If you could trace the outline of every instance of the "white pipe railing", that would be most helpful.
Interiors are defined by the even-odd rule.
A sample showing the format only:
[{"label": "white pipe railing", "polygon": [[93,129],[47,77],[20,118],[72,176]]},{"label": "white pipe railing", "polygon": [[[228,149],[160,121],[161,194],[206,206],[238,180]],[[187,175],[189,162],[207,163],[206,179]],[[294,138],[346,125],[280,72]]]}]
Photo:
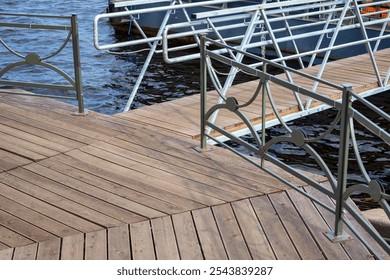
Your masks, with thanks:
[{"label": "white pipe railing", "polygon": [[[242,50],[269,49],[277,50],[275,61],[281,62],[298,58],[302,67],[307,59],[310,66],[317,60],[324,56],[322,71],[317,72],[320,78],[329,56],[344,49],[364,45],[373,52],[388,41],[390,35],[386,28],[389,24],[390,18],[384,18],[383,14],[387,11],[371,11],[362,13],[365,9],[389,2],[383,1],[368,3],[362,1],[348,0],[333,1],[329,0],[314,0],[278,1],[253,5],[237,0],[223,0],[203,1],[191,3],[183,3],[179,1],[160,1],[156,0],[140,1],[127,1],[115,2],[115,7],[131,4],[131,10],[109,13],[96,16],[94,22],[94,43],[96,48],[102,50],[142,45],[147,44],[151,49],[144,65],[142,73],[147,69],[152,56],[162,52],[165,63],[178,63],[190,60],[199,59],[199,37],[203,34],[217,38],[221,41]],[[141,32],[143,38],[108,44],[100,44],[98,26],[100,21],[104,19],[111,19],[116,17],[130,17]],[[166,17],[156,35],[146,36],[142,31],[142,26],[139,22],[143,16],[150,15],[155,13],[165,13]],[[364,38],[339,42],[341,33],[350,32],[366,34]],[[129,110],[143,77],[141,73],[126,104],[125,111]],[[176,12],[175,17],[178,17],[178,12],[184,12],[182,22],[170,24],[171,12]],[[188,9],[209,7],[214,6],[211,10],[204,12],[195,12],[189,18]],[[304,105],[297,94],[297,101],[300,105],[301,110],[309,109],[311,102],[309,101]],[[177,44],[177,39],[193,37],[195,42]],[[221,95],[234,79],[234,74],[228,78]],[[367,34],[367,29],[371,31],[377,28],[381,29],[377,35]],[[371,54],[373,70],[378,72],[374,57]],[[295,47],[288,49],[294,53],[285,53],[286,47],[290,44]],[[250,21],[254,27],[251,31],[247,32]],[[332,43],[326,43],[329,36],[333,36]],[[304,41],[315,45],[311,47],[306,47]],[[220,5],[229,6],[223,9],[214,8]],[[382,78],[377,74],[378,83],[383,83]],[[226,52],[226,49],[214,50],[218,53]],[[188,53],[178,55],[177,51],[184,51]],[[171,40],[175,40],[175,45],[170,44]],[[156,48],[162,44],[162,49]],[[255,11],[261,11],[260,15]]]}]

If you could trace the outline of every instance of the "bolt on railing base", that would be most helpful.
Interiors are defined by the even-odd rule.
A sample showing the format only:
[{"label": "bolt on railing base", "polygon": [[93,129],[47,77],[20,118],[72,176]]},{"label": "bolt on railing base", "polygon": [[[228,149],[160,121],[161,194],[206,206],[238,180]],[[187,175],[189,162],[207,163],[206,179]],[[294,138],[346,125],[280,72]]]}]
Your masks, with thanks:
[{"label": "bolt on railing base", "polygon": [[344,232],[340,235],[336,235],[333,231],[328,232],[324,233],[331,241],[335,243],[336,242],[348,241],[353,239],[347,232],[343,231]]},{"label": "bolt on railing base", "polygon": [[89,112],[88,110],[84,110],[83,112],[76,111],[72,113],[72,116],[86,116],[90,113]]}]

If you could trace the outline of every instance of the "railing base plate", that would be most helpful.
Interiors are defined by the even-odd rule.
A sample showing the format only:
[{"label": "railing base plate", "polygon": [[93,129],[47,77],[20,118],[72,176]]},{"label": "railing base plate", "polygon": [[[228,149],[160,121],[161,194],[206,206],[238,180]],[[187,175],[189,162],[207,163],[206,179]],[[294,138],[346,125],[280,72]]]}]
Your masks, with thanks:
[{"label": "railing base plate", "polygon": [[193,147],[195,151],[200,152],[198,153],[203,153],[208,152],[213,150],[212,146],[209,145],[205,148],[201,148],[201,146],[195,146]]},{"label": "railing base plate", "polygon": [[336,234],[332,231],[324,233],[331,241],[335,243],[337,242],[348,241],[353,239],[349,234],[344,231],[343,232],[341,235],[334,235]]},{"label": "railing base plate", "polygon": [[85,112],[81,113],[77,111],[72,113],[73,116],[86,116],[90,113],[89,112],[88,110],[84,110],[84,111]]}]

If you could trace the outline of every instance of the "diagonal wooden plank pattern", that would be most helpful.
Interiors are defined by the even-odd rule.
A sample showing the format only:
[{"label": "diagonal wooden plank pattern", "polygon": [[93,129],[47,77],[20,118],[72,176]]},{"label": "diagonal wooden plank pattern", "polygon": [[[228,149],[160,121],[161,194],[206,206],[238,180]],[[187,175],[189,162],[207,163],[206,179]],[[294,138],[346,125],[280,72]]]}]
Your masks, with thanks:
[{"label": "diagonal wooden plank pattern", "polygon": [[[310,200],[295,191],[288,190],[281,192],[242,200],[157,218],[129,225],[125,224],[112,228],[66,237],[61,240],[57,238],[14,248],[0,250],[0,259],[74,259],[119,260],[142,259],[146,260],[203,259],[256,259],[299,259],[312,260],[335,259],[356,259],[356,249],[341,243],[332,243],[324,239],[324,232],[330,229],[321,213]],[[359,259],[369,260],[373,258],[365,248],[360,247]],[[250,213],[250,222],[244,220],[243,211]],[[312,208],[309,214],[317,219],[305,219],[308,213],[307,208]],[[293,203],[298,201],[304,206],[295,207]],[[295,236],[298,230],[303,236]],[[272,215],[274,219],[263,219]],[[360,241],[354,236],[355,244]],[[292,220],[286,220],[286,213]],[[383,257],[389,257],[382,250]],[[279,208],[282,203],[287,208]],[[272,203],[278,201],[279,205]],[[267,202],[268,206],[264,207]]]},{"label": "diagonal wooden plank pattern", "polygon": [[[0,202],[0,249],[20,248],[13,252],[13,258],[22,258],[22,252],[28,254],[27,258],[53,258],[80,259],[144,257],[139,253],[150,250],[135,239],[126,241],[125,235],[146,229],[135,225],[152,219],[154,228],[153,237],[173,233],[173,227],[182,227],[182,236],[186,238],[192,235],[193,241],[195,232],[187,217],[178,216],[173,223],[168,216],[206,207],[286,189],[285,185],[264,172],[254,172],[250,178],[243,175],[249,164],[235,169],[231,164],[236,157],[221,150],[224,159],[213,161],[211,153],[198,153],[194,148],[197,143],[190,139],[182,139],[146,128],[140,125],[92,112],[86,117],[76,117],[69,114],[74,110],[73,106],[46,99],[36,99],[32,97],[6,95],[1,98],[0,108],[1,116],[0,131],[9,140],[1,143]],[[170,242],[161,241],[157,247],[155,257],[174,256],[164,250],[176,242],[173,236]],[[102,240],[110,240],[105,246],[121,248],[134,242],[134,248],[127,252],[106,252],[105,247],[98,242]],[[73,253],[66,246],[74,242],[78,245]],[[80,236],[85,236],[85,248],[80,249]],[[183,238],[179,248],[188,248],[187,241]],[[201,255],[188,252],[182,256],[189,258]],[[55,240],[61,240],[60,246]],[[4,258],[10,254],[3,253]]]},{"label": "diagonal wooden plank pattern", "polygon": [[[198,134],[198,96],[145,108],[129,113],[109,116],[93,112],[84,117],[71,116],[74,107],[57,101],[27,96],[0,95],[0,259],[84,259],[88,260],[127,259],[373,259],[366,248],[356,237],[350,242],[332,244],[323,236],[332,226],[332,214],[320,208],[269,174],[256,168],[246,161],[241,161],[232,153],[217,147],[199,153],[195,148],[194,135]],[[255,84],[251,82],[231,89],[239,95],[243,92],[240,88],[252,88]],[[293,111],[289,98],[282,98],[286,113]],[[285,178],[304,188],[302,182],[278,170]],[[222,120],[227,126],[232,125],[232,116],[223,116]],[[308,192],[321,196],[314,189],[306,188]],[[379,246],[366,236],[373,248]],[[389,257],[382,249],[378,248],[384,257]],[[331,207],[334,202],[324,199]],[[254,116],[257,110],[247,111]],[[317,176],[315,180],[325,180]]]}]

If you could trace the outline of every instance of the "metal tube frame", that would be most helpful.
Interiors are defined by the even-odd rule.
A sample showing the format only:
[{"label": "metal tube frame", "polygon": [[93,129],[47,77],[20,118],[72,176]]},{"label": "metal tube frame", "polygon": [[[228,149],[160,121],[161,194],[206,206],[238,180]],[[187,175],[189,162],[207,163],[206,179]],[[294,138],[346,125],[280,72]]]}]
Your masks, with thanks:
[{"label": "metal tube frame", "polygon": [[[243,50],[254,48],[272,46],[277,49],[278,55],[278,61],[285,61],[297,58],[304,67],[302,60],[307,56],[311,56],[310,67],[318,55],[324,53],[323,65],[317,76],[321,77],[326,61],[332,51],[354,45],[365,44],[369,46],[369,42],[376,42],[375,51],[379,45],[379,41],[389,37],[384,36],[384,28],[390,19],[376,19],[368,21],[362,20],[370,15],[360,14],[360,10],[374,4],[358,4],[357,0],[334,1],[327,0],[317,1],[313,0],[283,1],[278,0],[272,3],[265,2],[255,5],[202,12],[193,14],[191,19],[187,11],[188,8],[224,5],[238,1],[234,0],[216,0],[191,3],[184,3],[180,1],[174,3],[164,0],[152,0],[148,1],[124,1],[135,9],[99,15],[94,18],[94,43],[96,48],[102,50],[120,47],[148,44],[152,46],[141,73],[138,78],[124,110],[129,110],[147,68],[153,55],[162,51],[165,63],[175,63],[200,58],[199,52],[173,58],[169,57],[168,53],[180,50],[192,49],[199,45],[199,38],[201,34],[207,33],[209,38],[212,33],[222,42],[234,45],[234,41],[240,42],[236,49]],[[98,24],[100,20],[118,17],[133,17],[158,12],[168,12],[183,10],[185,17],[182,23],[169,24],[164,19],[156,36],[148,37],[144,34],[142,38],[113,44],[99,45],[99,37]],[[363,40],[340,45],[334,45],[339,32],[357,28],[364,29],[374,24],[382,24],[382,30],[378,38],[370,38],[366,36]],[[300,50],[296,41],[315,36],[319,36],[315,49],[308,51]],[[192,35],[197,43],[184,44],[177,47],[169,47],[169,40]],[[284,55],[278,48],[279,44],[290,42],[295,46],[296,54]],[[325,17],[325,21],[314,22],[305,20],[303,24],[291,26],[288,21],[316,17]],[[305,105],[301,102],[298,93],[294,93],[301,111],[310,110],[311,100],[307,101]],[[228,34],[239,28],[246,28],[245,34],[237,36],[223,35],[222,31]],[[356,9],[359,13],[359,19],[353,14],[345,13],[352,9],[349,5],[352,1],[356,4]],[[333,34],[331,42],[327,47],[322,46],[324,37]],[[267,25],[269,29],[265,32],[259,32],[252,26],[259,26]],[[234,79],[235,73],[230,72],[226,88]],[[303,33],[306,28],[315,28],[323,25],[322,29]],[[273,29],[272,25],[278,22],[284,23],[284,27]],[[267,40],[254,40],[258,37],[262,38],[266,35],[271,38]],[[153,45],[162,43],[162,50],[158,50]],[[230,24],[229,21],[241,19],[241,23]],[[180,28],[190,28],[192,31],[176,31]],[[342,24],[354,20],[358,23],[352,24]],[[215,52],[226,52],[226,48]],[[138,6],[142,4],[146,4],[147,8]],[[371,61],[375,70],[375,60]],[[318,85],[314,81],[313,90]],[[160,5],[163,3],[172,3],[169,5]],[[262,16],[258,16],[258,11],[262,12]],[[385,3],[386,1],[377,2],[378,4]],[[288,36],[282,35],[286,31]],[[221,89],[223,96],[225,89]],[[157,2],[160,6],[154,6]]]},{"label": "metal tube frame", "polygon": [[[301,60],[304,57],[311,56],[309,67],[313,64],[314,60],[318,54],[323,53],[325,54],[317,76],[320,80],[322,76],[332,51],[362,44],[366,45],[370,52],[371,62],[376,73],[379,85],[383,83],[378,72],[375,58],[369,46],[371,42],[378,42],[386,38],[390,38],[390,34],[386,35],[381,31],[380,36],[369,38],[365,30],[366,27],[372,25],[374,21],[368,22],[362,20],[364,15],[359,14],[360,8],[356,0],[347,0],[347,2],[343,1],[343,7],[335,5],[340,2],[333,1],[321,3],[320,6],[330,5],[330,7],[324,11],[308,12],[302,12],[302,14],[295,14],[298,10],[303,8],[299,6],[294,6],[289,0],[290,7],[286,7],[282,8],[283,2],[279,2],[278,9],[270,9],[271,4],[257,5],[262,15],[260,18],[253,14],[254,6],[239,8],[234,8],[224,11],[220,11],[207,12],[196,14],[196,18],[202,19],[199,21],[194,21],[184,24],[178,24],[168,25],[163,35],[163,53],[165,61],[169,63],[175,63],[197,58],[197,54],[192,54],[174,58],[168,56],[169,49],[168,44],[169,38],[168,31],[193,24],[205,24],[204,19],[211,23],[215,19],[206,17],[212,15],[217,16],[223,14],[226,16],[239,15],[238,12],[247,12],[241,16],[247,19],[248,12],[252,12],[251,24],[266,24],[270,40],[252,43],[253,38],[260,34],[253,32],[248,34],[249,26],[246,33],[242,36],[242,40],[250,43],[244,46],[242,42],[239,47],[234,47],[235,50],[244,50],[261,46],[272,45],[279,57],[272,61],[284,63],[288,60],[295,59]],[[287,23],[283,29],[272,30],[271,22],[286,22],[286,18],[293,19],[303,16],[323,13],[325,19],[322,30],[301,34],[293,35],[293,32],[298,30],[301,26],[296,26],[290,27]],[[295,41],[312,36],[320,36],[314,50],[300,52],[297,49],[297,54],[292,54],[284,55],[279,47],[279,43],[287,42],[291,41],[296,46]],[[365,36],[362,40],[335,45],[339,32],[359,28]],[[298,94],[294,93],[302,115],[305,112],[311,112],[312,99],[307,100],[304,107]],[[216,34],[220,42],[226,44],[232,38],[221,38],[221,27],[209,29]],[[325,47],[321,46],[325,35],[333,33],[329,45]],[[285,31],[289,36],[276,38],[275,33]],[[343,25],[343,23],[358,18],[356,24]],[[217,53],[229,52],[224,48],[213,51]],[[234,73],[230,72],[228,78],[229,83],[234,78]],[[314,81],[312,89],[314,91],[317,89],[318,81]],[[346,13],[351,10],[358,15],[352,16]],[[269,13],[276,16],[277,12],[279,16],[275,18],[268,18]],[[390,22],[388,19],[382,20],[375,21],[381,23]],[[290,74],[286,71],[287,78],[292,81]],[[336,23],[335,27],[329,27],[332,22]],[[387,85],[388,78],[384,78],[385,82],[383,86]],[[226,95],[225,89],[222,89],[222,96]],[[313,23],[304,24],[302,28]],[[181,36],[179,32],[173,36]],[[221,17],[217,17],[218,21],[221,21]],[[364,3],[363,7],[370,6]],[[211,120],[215,121],[216,115]],[[290,13],[287,15],[283,14],[286,12]],[[212,28],[213,24],[209,24]]]}]

